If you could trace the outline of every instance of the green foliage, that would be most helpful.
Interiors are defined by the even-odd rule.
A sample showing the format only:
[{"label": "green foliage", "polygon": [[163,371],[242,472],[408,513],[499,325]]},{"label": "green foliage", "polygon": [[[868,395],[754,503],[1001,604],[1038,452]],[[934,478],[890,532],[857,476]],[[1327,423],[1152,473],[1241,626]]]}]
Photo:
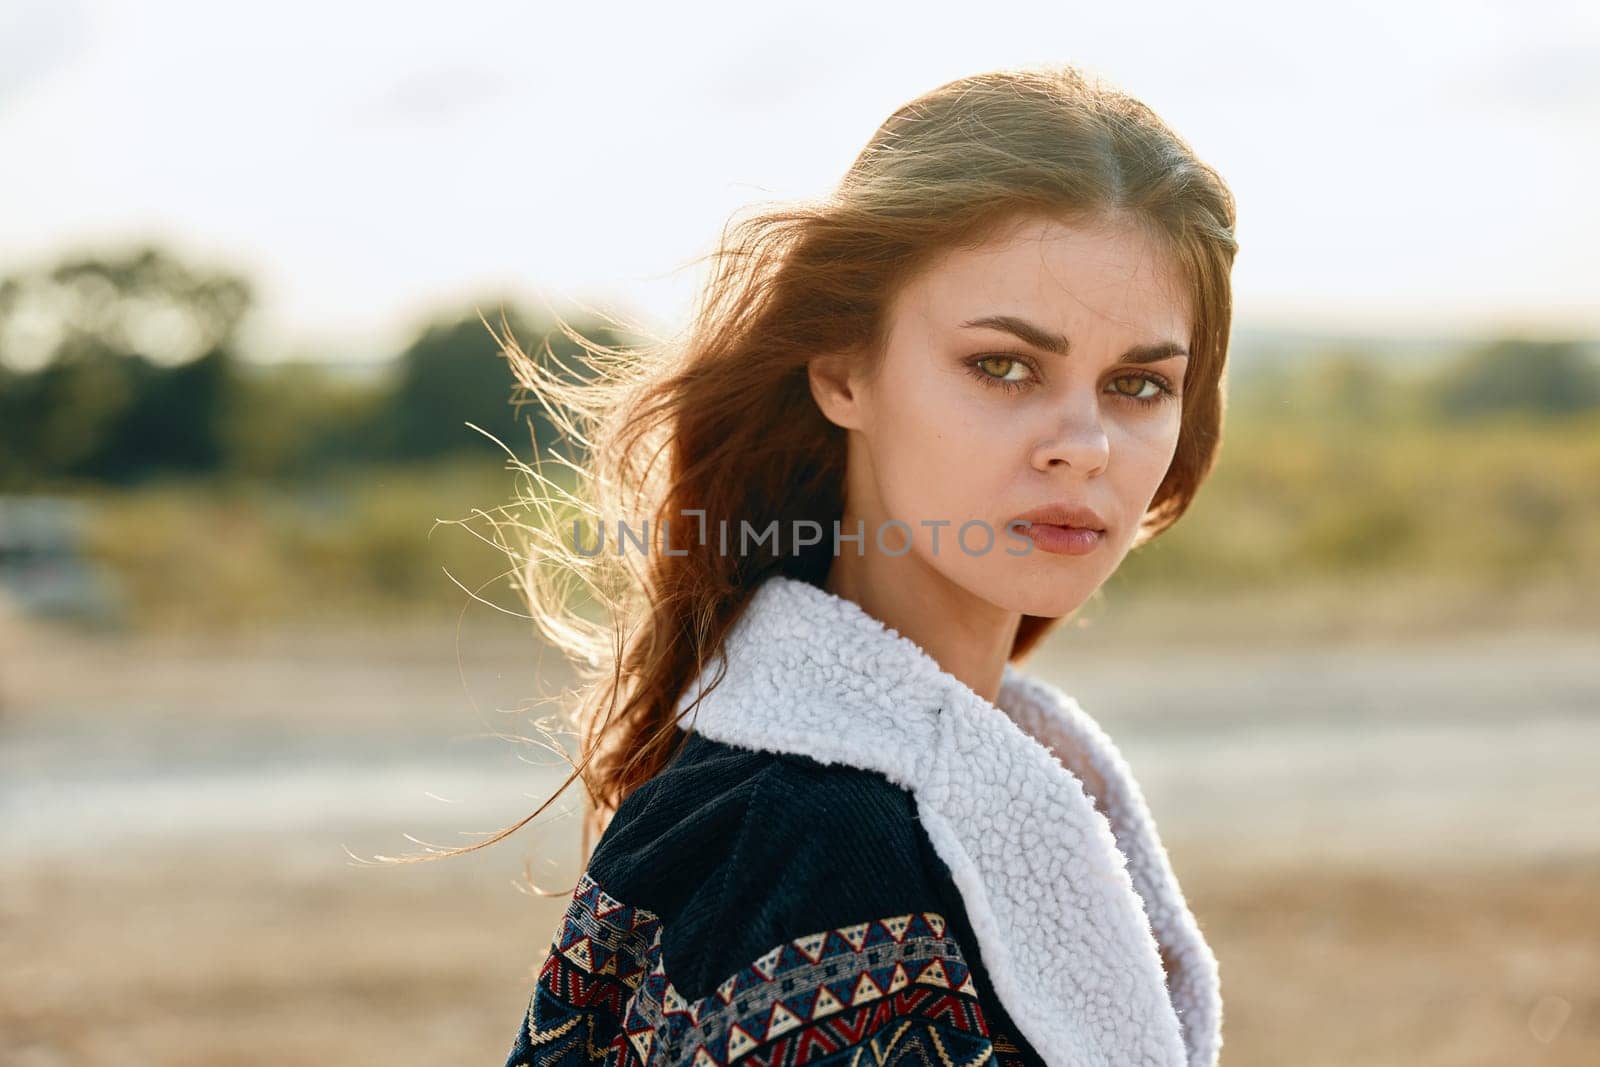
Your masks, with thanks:
[{"label": "green foliage", "polygon": [[[497,301],[483,301],[425,325],[380,378],[354,383],[313,364],[245,365],[233,356],[238,324],[250,305],[250,286],[239,276],[183,264],[169,252],[149,248],[99,258],[81,257],[0,280],[0,489],[46,489],[88,484],[131,485],[176,475],[305,479],[365,464],[408,463],[496,450],[469,422],[530,460],[534,446],[572,456],[577,449],[559,436],[548,415],[518,384],[490,326],[565,381],[590,377],[585,351],[559,330]],[[573,322],[584,337],[609,346],[626,345],[630,340],[602,322]]]},{"label": "green foliage", "polygon": [[[1328,368],[1315,365],[1264,377],[1229,414],[1219,465],[1191,509],[1173,529],[1129,558],[1116,579],[1129,586],[1186,585],[1221,589],[1281,585],[1331,577],[1434,576],[1441,580],[1503,588],[1530,581],[1600,582],[1600,407],[1556,417],[1517,410],[1428,418],[1438,381],[1450,381],[1457,371],[1448,365],[1405,377],[1386,374],[1352,394],[1308,388],[1305,383],[1327,380]],[[1389,398],[1374,410],[1371,396]]]},{"label": "green foliage", "polygon": [[382,382],[346,381],[320,365],[295,362],[252,368],[242,391],[249,401],[235,408],[224,431],[231,467],[238,476],[290,483],[312,480],[335,471],[385,462],[386,442],[380,429],[388,415],[388,387]]},{"label": "green foliage", "polygon": [[[560,438],[548,415],[537,403],[513,406],[523,393],[496,341],[474,311],[428,326],[399,357],[399,378],[386,423],[389,456],[405,461],[478,451],[486,439],[465,425],[468,421],[493,435],[530,462],[535,440],[542,453],[550,448],[570,457],[576,453],[572,443]],[[523,352],[566,381],[583,380],[588,376],[583,351],[555,327],[539,327],[515,309],[505,309],[506,325],[501,325],[498,308],[484,315],[502,336],[507,325]],[[625,340],[613,330],[598,324],[585,324],[580,332],[592,341],[614,346]]]},{"label": "green foliage", "polygon": [[93,519],[86,535],[87,551],[111,568],[126,596],[133,626],[178,630],[219,630],[304,618],[428,615],[437,619],[472,603],[468,591],[515,612],[519,609],[506,571],[511,561],[495,540],[516,546],[508,533],[497,534],[493,522],[531,521],[511,508],[514,480],[491,443],[485,441],[485,455],[474,460],[454,459],[399,469],[348,470],[294,485],[242,481],[208,484],[165,479],[131,491],[102,491],[91,494]]},{"label": "green foliage", "polygon": [[1535,341],[1503,338],[1467,354],[1426,385],[1431,410],[1440,417],[1454,420],[1516,411],[1536,416],[1559,416],[1600,409],[1600,365],[1575,341]]},{"label": "green foliage", "polygon": [[7,368],[0,385],[0,484],[21,484],[57,478],[128,484],[162,472],[213,473],[225,463],[224,426],[229,408],[237,401],[233,345],[238,325],[250,302],[250,285],[239,276],[187,267],[158,249],[148,248],[104,259],[76,257],[51,268],[25,272],[0,282],[0,363]]},{"label": "green foliage", "polygon": [[[476,316],[429,325],[399,357],[399,380],[383,426],[389,435],[386,451],[397,459],[408,461],[481,448],[486,440],[464,424],[470,422],[483,428],[514,449],[518,447],[517,425],[510,403],[514,380],[493,338]],[[527,329],[518,316],[508,314],[519,331]]]}]

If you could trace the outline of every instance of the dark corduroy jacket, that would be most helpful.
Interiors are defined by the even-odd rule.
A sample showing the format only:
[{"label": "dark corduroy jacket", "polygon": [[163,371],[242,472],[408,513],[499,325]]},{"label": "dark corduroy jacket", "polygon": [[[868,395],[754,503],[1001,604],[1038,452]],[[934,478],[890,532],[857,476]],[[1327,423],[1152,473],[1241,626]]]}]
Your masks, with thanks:
[{"label": "dark corduroy jacket", "polygon": [[1029,1064],[1038,1067],[1214,1067],[1220,1050],[1221,1005],[1216,962],[1187,906],[1131,770],[1105,732],[1069,697],[1007,664],[997,702],[986,701],[856,604],[798,580],[775,576],[757,588],[721,652],[680,698],[681,745],[669,766],[625,799],[591,856],[550,946],[506,1065],[697,1067],[787,1067],[823,1063]]},{"label": "dark corduroy jacket", "polygon": [[690,732],[672,765],[625,799],[599,843],[558,928],[507,1065],[585,1067],[609,1055],[614,1063],[691,1064],[728,1063],[744,1054],[750,1064],[810,1063],[864,1050],[869,1063],[881,1063],[917,1049],[910,1062],[957,1063],[1044,1064],[1020,1039],[989,984],[958,892],[918,821],[911,794],[873,772],[795,756],[742,749]]}]

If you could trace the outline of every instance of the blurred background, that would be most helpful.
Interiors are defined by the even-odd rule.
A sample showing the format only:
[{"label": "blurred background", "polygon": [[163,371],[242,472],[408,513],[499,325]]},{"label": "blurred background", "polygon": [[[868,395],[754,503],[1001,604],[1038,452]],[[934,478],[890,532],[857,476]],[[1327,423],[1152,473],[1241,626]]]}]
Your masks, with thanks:
[{"label": "blurred background", "polygon": [[[395,867],[371,859],[465,844],[532,811],[558,781],[556,757],[524,741],[569,676],[517,612],[495,523],[517,518],[515,461],[562,446],[539,409],[511,407],[512,380],[479,316],[572,358],[551,310],[606,343],[681,328],[721,224],[747,202],[824,194],[891,109],[947,79],[1006,64],[1069,61],[1112,79],[1164,115],[1231,184],[1241,205],[1228,421],[1220,467],[1185,520],[1126,566],[1032,662],[1110,730],[1144,786],[1184,889],[1222,964],[1226,1064],[1595,1064],[1600,1056],[1600,394],[1600,11],[1585,2],[1351,4],[1313,11],[1263,3],[1103,5],[1069,3],[598,6],[4,0],[0,14],[0,1064],[502,1063],[578,864],[574,792],[511,840],[464,857]],[[557,897],[518,891],[525,873]]]}]

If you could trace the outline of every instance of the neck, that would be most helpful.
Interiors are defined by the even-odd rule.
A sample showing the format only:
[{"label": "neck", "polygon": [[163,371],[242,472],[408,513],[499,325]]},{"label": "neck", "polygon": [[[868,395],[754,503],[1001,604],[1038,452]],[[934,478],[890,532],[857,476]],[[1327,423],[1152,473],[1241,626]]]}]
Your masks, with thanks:
[{"label": "neck", "polygon": [[864,611],[923,649],[941,668],[991,703],[997,702],[1003,676],[1021,620],[1021,613],[1002,609],[950,581],[909,553],[896,557],[877,555],[855,556],[845,552],[834,559],[823,587],[830,593],[858,604]]}]

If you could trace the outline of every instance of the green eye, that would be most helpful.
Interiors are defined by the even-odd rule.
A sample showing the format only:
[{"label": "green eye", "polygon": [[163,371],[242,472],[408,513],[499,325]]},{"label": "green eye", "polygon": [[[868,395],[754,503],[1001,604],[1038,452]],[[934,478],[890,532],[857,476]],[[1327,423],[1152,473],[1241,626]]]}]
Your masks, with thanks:
[{"label": "green eye", "polygon": [[1165,381],[1153,375],[1135,374],[1120,376],[1115,382],[1137,382],[1137,390],[1143,390],[1146,385],[1154,386],[1154,392],[1139,396],[1137,391],[1132,393],[1117,389],[1119,395],[1141,406],[1156,405],[1166,400],[1176,398],[1176,393]]},{"label": "green eye", "polygon": [[[969,360],[967,364],[972,375],[985,385],[1009,391],[1017,391],[1028,387],[1030,383],[1028,376],[1034,372],[1031,364],[1021,357],[1005,353],[991,353]],[[1022,370],[1022,376],[1014,376],[1013,371]]]},{"label": "green eye", "polygon": [[993,370],[992,364],[999,363],[1007,366],[1008,371],[992,375],[998,378],[1013,380],[1009,375],[1009,369],[1023,366],[1016,359],[1004,356],[988,356],[980,360],[980,364],[991,364],[990,370]]}]

